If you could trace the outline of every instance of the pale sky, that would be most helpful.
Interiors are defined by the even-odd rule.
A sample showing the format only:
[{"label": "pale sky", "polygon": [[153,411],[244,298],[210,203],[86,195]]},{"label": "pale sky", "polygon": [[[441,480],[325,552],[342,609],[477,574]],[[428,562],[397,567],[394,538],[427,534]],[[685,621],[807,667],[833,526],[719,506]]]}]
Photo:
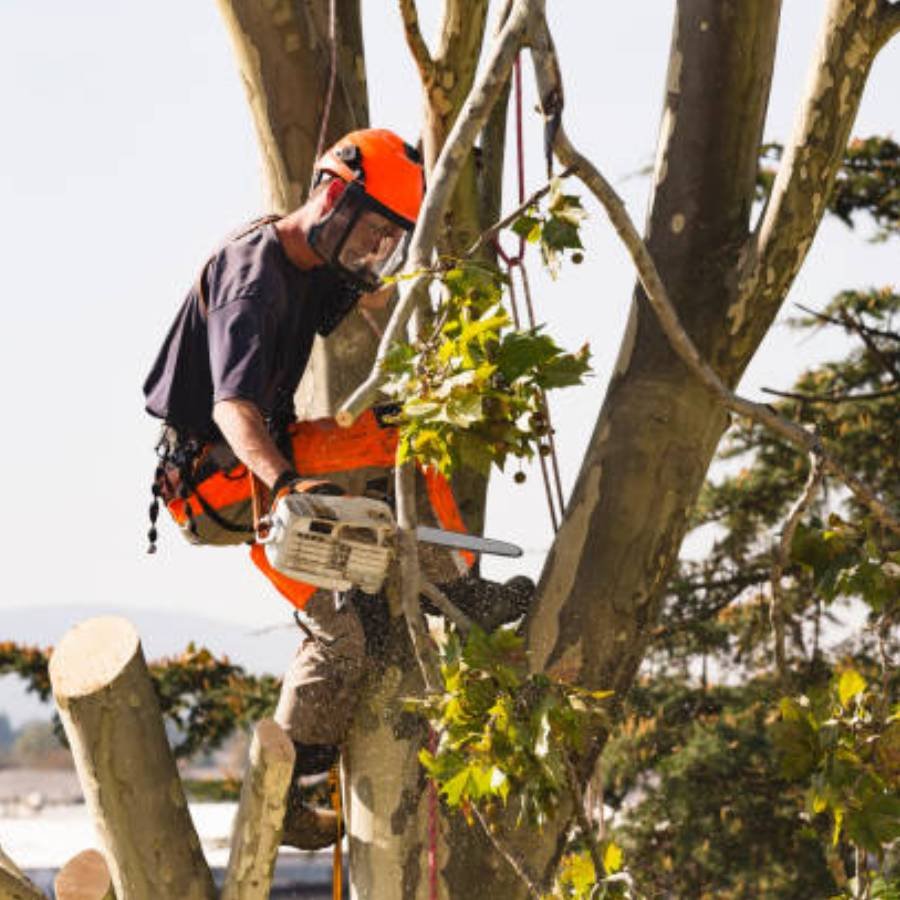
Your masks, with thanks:
[{"label": "pale sky", "polygon": [[[229,43],[212,0],[158,0],[154,3],[0,0],[0,186],[5,344],[0,360],[6,425],[0,455],[5,513],[0,520],[0,610],[16,638],[14,610],[65,603],[202,615],[253,627],[288,620],[291,609],[253,569],[243,549],[192,549],[163,521],[158,555],[147,557],[145,537],[156,423],[143,412],[141,385],[164,333],[205,255],[223,234],[265,209],[256,141]],[[649,179],[632,176],[654,157],[674,3],[670,0],[636,0],[628,4],[583,0],[548,0],[567,89],[566,125],[571,137],[613,179],[638,223],[644,220]],[[555,284],[534,270],[539,316],[565,347],[591,342],[596,374],[587,385],[552,398],[566,487],[571,487],[616,355],[634,281],[630,263],[597,205],[585,200],[592,217],[586,230],[587,260],[580,268],[568,267]],[[402,41],[395,1],[363,0],[372,121],[415,139],[421,121],[417,78]],[[821,305],[842,288],[885,284],[898,278],[895,246],[867,244],[837,223],[825,223],[789,300]],[[552,537],[537,470],[522,487],[499,475],[492,484],[488,532],[526,547],[525,562],[488,565],[495,577],[538,572]],[[785,0],[781,46],[766,137],[787,140],[825,3],[820,0]],[[810,341],[776,326],[746,377],[742,390],[755,397],[761,385],[786,387],[803,366],[835,349],[825,338]],[[895,40],[876,63],[854,133],[897,133],[900,42]],[[529,191],[542,185],[541,140],[528,62],[525,66]],[[424,21],[435,21],[439,0],[419,0]]]}]

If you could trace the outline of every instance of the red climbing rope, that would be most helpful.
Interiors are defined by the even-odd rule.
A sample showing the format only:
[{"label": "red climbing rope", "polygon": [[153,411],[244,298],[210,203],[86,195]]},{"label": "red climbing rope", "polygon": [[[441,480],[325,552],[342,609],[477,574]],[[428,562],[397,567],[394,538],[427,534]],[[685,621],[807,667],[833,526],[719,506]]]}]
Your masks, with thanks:
[{"label": "red climbing rope", "polygon": [[[558,531],[565,505],[553,427],[546,394],[542,389],[540,396],[542,413],[547,431],[548,458],[539,453],[539,460],[549,513],[554,532]],[[515,328],[520,330],[521,322],[516,285],[516,275],[521,283],[528,319],[528,327],[533,330],[536,325],[529,280],[524,262],[526,243],[523,236],[519,236],[518,249],[514,256],[506,253],[497,238],[493,243],[498,256],[506,264],[509,281],[511,314]],[[523,111],[521,61],[518,55],[514,67],[514,82],[518,193],[518,201],[520,205],[525,202],[525,169],[523,127]]]},{"label": "red climbing rope", "polygon": [[[429,900],[439,900],[437,847],[438,843],[438,805],[437,788],[435,782],[429,778],[428,787],[428,860],[429,890]],[[433,757],[437,751],[437,735],[434,729],[429,729],[429,750]]]}]

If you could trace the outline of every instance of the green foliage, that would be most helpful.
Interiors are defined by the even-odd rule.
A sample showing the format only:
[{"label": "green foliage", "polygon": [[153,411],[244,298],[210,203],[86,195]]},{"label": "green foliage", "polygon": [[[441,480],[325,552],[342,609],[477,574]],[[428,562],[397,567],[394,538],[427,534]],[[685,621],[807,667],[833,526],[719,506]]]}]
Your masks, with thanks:
[{"label": "green foliage", "polygon": [[10,641],[0,643],[0,675],[15,674],[25,681],[27,690],[38,695],[42,701],[48,701],[52,691],[48,671],[50,649],[22,646]]},{"label": "green foliage", "polygon": [[540,828],[555,813],[561,796],[569,790],[567,768],[573,755],[584,751],[589,728],[604,716],[604,703],[610,692],[586,690],[528,672],[522,638],[506,627],[489,634],[474,626],[464,642],[455,631],[447,634],[440,648],[443,693],[423,700],[408,700],[408,706],[428,718],[440,738],[435,751],[420,750],[420,760],[449,807],[467,813],[473,803],[490,815],[511,806],[518,822]]},{"label": "green foliage", "polygon": [[565,254],[569,251],[572,262],[581,263],[583,246],[580,237],[580,226],[587,215],[578,196],[563,193],[563,180],[555,177],[551,182],[546,213],[542,213],[537,207],[533,207],[515,221],[512,231],[530,243],[539,246],[542,258],[551,275],[557,278]]},{"label": "green foliage", "polygon": [[149,667],[164,718],[175,727],[180,739],[173,748],[177,757],[189,757],[197,752],[217,749],[237,728],[250,727],[259,720],[271,714],[276,706],[281,681],[270,675],[250,676],[239,666],[230,663],[227,657],[217,658],[207,650],[190,643],[181,656],[151,663]]},{"label": "green foliage", "polygon": [[623,719],[614,732],[601,758],[605,803],[624,810],[613,818],[617,839],[626,853],[638,896],[653,897],[765,898],[775,900],[825,896],[836,889],[821,849],[826,829],[812,827],[797,816],[803,788],[786,780],[780,771],[767,726],[773,689],[771,678],[761,677],[737,686],[707,686],[693,684],[682,675],[641,679],[626,700]]},{"label": "green foliage", "polygon": [[[191,643],[180,656],[150,663],[149,670],[170,733],[178,736],[173,748],[177,757],[188,757],[198,752],[216,750],[237,728],[248,728],[274,710],[280,688],[280,680],[268,675],[250,676],[242,668]],[[51,650],[20,646],[12,642],[0,643],[0,675],[15,674],[25,681],[28,690],[37,693],[45,702],[51,696],[48,666]],[[57,736],[62,737],[61,729],[57,727]]]},{"label": "green foliage", "polygon": [[781,699],[780,719],[771,727],[785,777],[808,782],[807,803],[809,814],[826,814],[831,822],[832,843],[836,845],[842,838],[883,860],[886,847],[900,836],[900,705],[888,713],[883,695],[877,685],[869,685],[856,669],[848,668],[838,674],[826,690],[817,695]]},{"label": "green foliage", "polygon": [[631,876],[623,870],[623,851],[613,840],[602,842],[599,851],[600,859],[603,865],[603,872],[598,876],[591,854],[587,849],[574,850],[563,855],[558,867],[553,892],[545,896],[545,900],[611,900],[611,898],[629,898],[633,897]]},{"label": "green foliage", "polygon": [[441,274],[446,293],[433,334],[425,341],[394,345],[384,362],[385,392],[402,406],[397,419],[400,431],[399,460],[415,459],[446,473],[462,465],[486,474],[493,463],[502,469],[508,456],[527,458],[546,451],[548,431],[542,391],[579,384],[589,369],[589,351],[587,345],[575,354],[565,353],[541,328],[525,331],[515,330],[501,304],[504,276],[481,263],[461,262]]},{"label": "green foliage", "polygon": [[887,551],[857,525],[844,521],[839,515],[831,513],[826,526],[814,520],[808,525],[798,527],[791,547],[791,559],[812,574],[812,589],[827,602],[842,597],[862,599],[874,613],[893,612],[900,597],[900,551]]}]

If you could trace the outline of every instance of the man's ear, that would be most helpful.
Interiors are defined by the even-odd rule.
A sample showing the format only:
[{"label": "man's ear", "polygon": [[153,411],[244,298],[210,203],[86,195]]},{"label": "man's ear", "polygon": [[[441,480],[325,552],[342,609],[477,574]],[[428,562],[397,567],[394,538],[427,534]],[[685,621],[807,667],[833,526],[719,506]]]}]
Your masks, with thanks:
[{"label": "man's ear", "polygon": [[316,188],[313,195],[318,204],[320,215],[326,215],[333,209],[346,187],[345,183],[342,179],[335,177],[330,177],[319,184]]}]

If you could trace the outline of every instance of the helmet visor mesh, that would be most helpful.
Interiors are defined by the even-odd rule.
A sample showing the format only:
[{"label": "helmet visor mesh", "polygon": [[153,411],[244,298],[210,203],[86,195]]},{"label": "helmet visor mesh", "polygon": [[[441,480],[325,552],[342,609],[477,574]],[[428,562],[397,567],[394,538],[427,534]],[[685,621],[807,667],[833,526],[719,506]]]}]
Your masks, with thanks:
[{"label": "helmet visor mesh", "polygon": [[406,232],[403,227],[372,210],[368,210],[361,213],[354,222],[341,247],[338,257],[338,263],[364,281],[377,282],[383,273]]},{"label": "helmet visor mesh", "polygon": [[344,191],[330,213],[310,234],[310,241],[317,253],[328,262],[343,270],[371,289],[375,287],[396,257],[396,250],[409,229],[398,218],[367,196],[360,186],[351,183]]}]

